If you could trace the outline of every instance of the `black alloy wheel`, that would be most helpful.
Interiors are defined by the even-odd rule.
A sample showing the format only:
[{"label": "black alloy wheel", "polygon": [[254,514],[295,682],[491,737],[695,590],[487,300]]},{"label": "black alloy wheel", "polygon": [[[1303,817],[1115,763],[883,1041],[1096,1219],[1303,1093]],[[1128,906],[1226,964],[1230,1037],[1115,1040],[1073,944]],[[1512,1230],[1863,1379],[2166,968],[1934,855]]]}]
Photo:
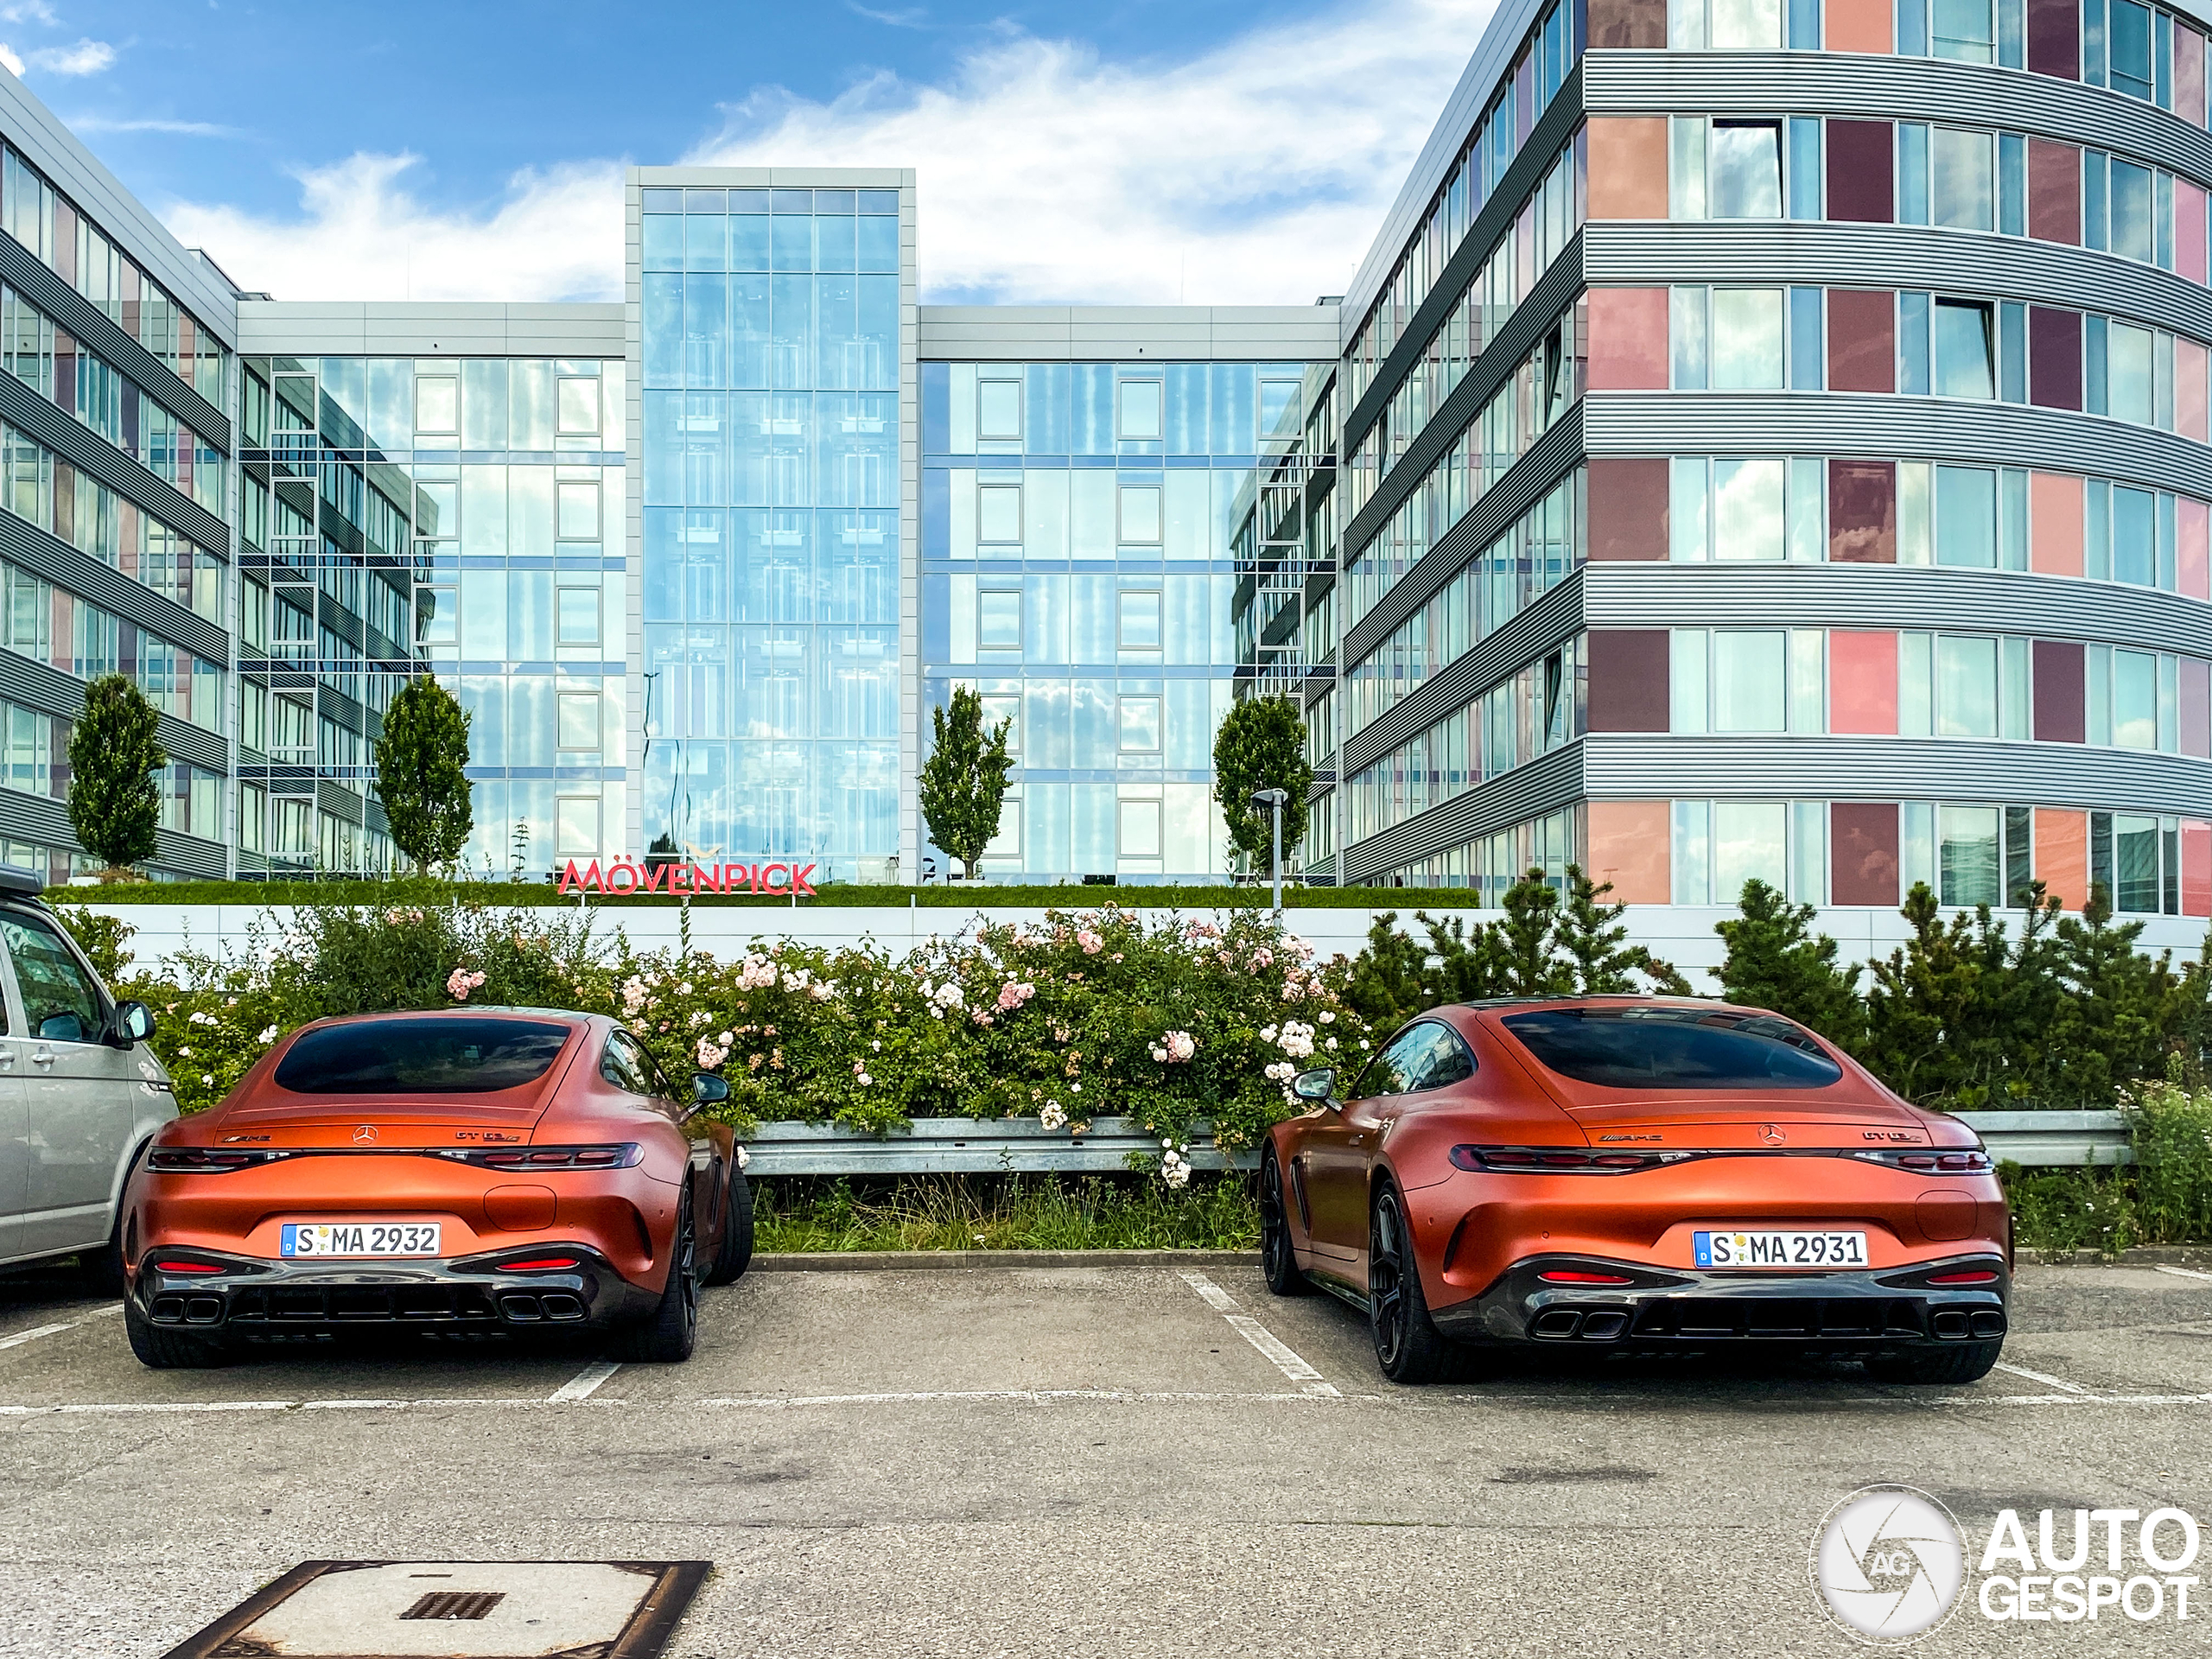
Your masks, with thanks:
[{"label": "black alloy wheel", "polygon": [[1379,1365],[1388,1379],[1405,1385],[1444,1380],[1457,1374],[1464,1363],[1461,1354],[1437,1330],[1427,1312],[1402,1201],[1394,1184],[1385,1179],[1371,1200],[1369,1298],[1370,1331]]},{"label": "black alloy wheel", "polygon": [[615,1346],[620,1358],[627,1362],[657,1363],[681,1363],[690,1358],[696,1343],[699,1281],[696,1243],[690,1194],[688,1186],[681,1198],[664,1293],[654,1312],[623,1334]]},{"label": "black alloy wheel", "polygon": [[1281,1161],[1275,1157],[1275,1144],[1271,1139],[1260,1159],[1260,1270],[1268,1275],[1268,1288],[1279,1296],[1304,1296],[1312,1287],[1298,1268],[1298,1253],[1290,1238],[1290,1196],[1284,1184]]}]

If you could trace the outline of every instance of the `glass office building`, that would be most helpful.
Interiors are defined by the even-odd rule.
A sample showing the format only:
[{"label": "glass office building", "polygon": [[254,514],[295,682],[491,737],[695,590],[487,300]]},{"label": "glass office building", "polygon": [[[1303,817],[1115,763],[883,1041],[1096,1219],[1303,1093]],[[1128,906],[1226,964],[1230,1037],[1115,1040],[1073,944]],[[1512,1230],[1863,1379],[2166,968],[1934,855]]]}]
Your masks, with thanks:
[{"label": "glass office building", "polygon": [[641,845],[817,861],[823,877],[852,876],[864,860],[878,867],[899,853],[903,401],[911,399],[910,239],[897,175],[874,183],[811,186],[683,182],[656,168],[639,185],[637,280],[641,412],[639,436],[643,731],[638,814]]},{"label": "glass office building", "polygon": [[1305,707],[1317,792],[1304,869],[1338,883],[1444,883],[1488,903],[1522,869],[1580,864],[1694,934],[1755,874],[1815,905],[1874,918],[1923,879],[1949,904],[2009,903],[2034,880],[2078,907],[2095,882],[2177,945],[2212,911],[2212,174],[2206,11],[2115,0],[1515,0],[1497,12],[1346,293],[1309,306],[1111,308],[918,305],[914,175],[899,170],[633,168],[621,305],[295,303],[240,292],[161,229],[13,80],[0,77],[0,843],[67,870],[67,728],[86,677],[119,667],[148,688],[175,760],[156,868],[165,874],[372,865],[389,854],[365,759],[391,690],[410,673],[445,677],[475,716],[476,863],[528,870],[661,848],[815,863],[821,880],[950,873],[921,821],[915,784],[934,707],[964,683],[1011,724],[1019,769],[988,873],[1147,882],[1228,869],[1208,760],[1215,727],[1236,696],[1285,691]]},{"label": "glass office building", "polygon": [[[1300,431],[1306,365],[1300,363],[993,361],[928,362],[923,368],[922,657],[924,706],[943,704],[957,683],[974,686],[989,718],[1007,720],[1017,768],[998,837],[982,863],[985,872],[1049,880],[1093,875],[1201,878],[1229,870],[1228,849],[1211,795],[1213,736],[1255,653],[1239,651],[1232,615],[1238,577],[1236,531],[1251,515],[1261,454],[1271,435]],[[931,849],[941,872],[956,868]]]}]

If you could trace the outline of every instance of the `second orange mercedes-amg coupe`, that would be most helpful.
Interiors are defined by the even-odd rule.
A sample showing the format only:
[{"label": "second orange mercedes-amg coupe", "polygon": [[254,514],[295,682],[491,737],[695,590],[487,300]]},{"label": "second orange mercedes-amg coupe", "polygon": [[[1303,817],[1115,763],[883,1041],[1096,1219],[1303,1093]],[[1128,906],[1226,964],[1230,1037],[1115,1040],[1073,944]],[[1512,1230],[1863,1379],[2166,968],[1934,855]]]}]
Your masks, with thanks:
[{"label": "second orange mercedes-amg coupe", "polygon": [[321,1020],[295,1031],[252,1067],[216,1109],[165,1125],[132,1179],[122,1219],[127,1336],[139,1359],[154,1368],[221,1364],[243,1344],[315,1341],[353,1328],[404,1328],[442,1338],[602,1329],[626,1359],[680,1362],[693,1351],[700,1287],[733,1281],[750,1261],[753,1230],[750,1191],[728,1127],[689,1124],[700,1103],[728,1096],[723,1079],[702,1074],[679,1094],[634,1036],[602,1016],[481,1008]]},{"label": "second orange mercedes-amg coupe", "polygon": [[1861,1360],[1878,1380],[1923,1383],[1969,1382],[1996,1363],[2007,1327],[2012,1259],[2009,1213],[1990,1158],[1965,1123],[1906,1103],[1841,1052],[1789,1020],[1759,1010],[1683,999],[1604,997],[1473,1003],[1435,1008],[1400,1029],[1342,1091],[1328,1069],[1303,1073],[1293,1086],[1311,1109],[1274,1128],[1262,1155],[1262,1260],[1271,1289],[1288,1296],[1316,1284],[1365,1309],[1381,1369],[1399,1382],[1432,1381],[1461,1369],[1478,1345],[1678,1354],[1766,1347]]}]

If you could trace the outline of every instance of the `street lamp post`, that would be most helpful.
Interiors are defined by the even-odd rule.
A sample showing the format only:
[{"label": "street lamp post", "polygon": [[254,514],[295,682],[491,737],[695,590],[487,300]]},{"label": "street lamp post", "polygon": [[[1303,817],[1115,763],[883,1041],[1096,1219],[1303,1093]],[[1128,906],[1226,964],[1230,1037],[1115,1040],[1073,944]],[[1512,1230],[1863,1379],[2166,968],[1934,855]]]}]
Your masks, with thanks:
[{"label": "street lamp post", "polygon": [[1250,798],[1253,805],[1272,809],[1272,850],[1271,868],[1274,910],[1279,919],[1282,910],[1281,885],[1282,840],[1282,812],[1289,798],[1288,792],[1282,788],[1268,788],[1255,791]]}]

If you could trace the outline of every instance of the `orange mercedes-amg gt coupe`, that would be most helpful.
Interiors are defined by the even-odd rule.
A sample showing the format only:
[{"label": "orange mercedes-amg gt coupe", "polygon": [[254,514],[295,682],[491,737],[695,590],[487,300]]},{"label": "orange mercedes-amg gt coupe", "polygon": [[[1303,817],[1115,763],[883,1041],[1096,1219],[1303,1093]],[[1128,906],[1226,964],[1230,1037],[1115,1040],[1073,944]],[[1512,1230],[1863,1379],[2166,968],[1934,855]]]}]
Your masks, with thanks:
[{"label": "orange mercedes-amg gt coupe", "polygon": [[255,1065],[217,1108],[164,1126],[131,1181],[122,1222],[127,1337],[141,1362],[159,1368],[220,1364],[243,1344],[325,1339],[348,1329],[385,1327],[450,1338],[594,1329],[608,1332],[621,1358],[680,1362],[693,1351],[700,1287],[733,1281],[750,1261],[752,1199],[731,1131],[721,1124],[687,1127],[701,1103],[728,1097],[724,1080],[702,1073],[679,1095],[636,1038],[607,1018],[545,1011],[479,1008],[334,1019],[300,1027]]},{"label": "orange mercedes-amg gt coupe", "polygon": [[1978,1379],[1997,1362],[2007,1326],[2012,1256],[2009,1213],[1989,1155],[1959,1120],[1912,1107],[1823,1039],[1773,1013],[1684,999],[1623,996],[1480,1002],[1433,1009],[1400,1029],[1341,1093],[1329,1069],[1302,1073],[1292,1087],[1311,1109],[1271,1131],[1260,1173],[1264,1271],[1277,1295],[1321,1287],[1365,1310],[1381,1369],[1395,1382],[1432,1381],[1464,1369],[1478,1347],[1515,1344],[1582,1353],[1711,1353],[1755,1347],[1859,1359],[1881,1381],[1931,1383]]}]

